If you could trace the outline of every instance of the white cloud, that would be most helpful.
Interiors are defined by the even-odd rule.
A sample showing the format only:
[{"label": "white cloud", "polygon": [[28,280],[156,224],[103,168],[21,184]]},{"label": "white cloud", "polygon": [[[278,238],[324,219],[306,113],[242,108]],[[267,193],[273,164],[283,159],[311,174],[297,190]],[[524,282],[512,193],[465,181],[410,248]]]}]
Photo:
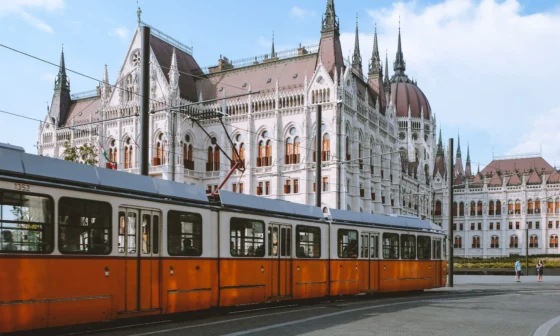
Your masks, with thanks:
[{"label": "white cloud", "polygon": [[43,73],[42,75],[42,79],[46,80],[47,81],[54,82],[54,81],[56,77],[56,75],[51,73]]},{"label": "white cloud", "polygon": [[308,16],[314,16],[315,14],[315,12],[313,11],[300,8],[300,7],[295,6],[290,9],[290,16],[301,19],[303,19]]},{"label": "white cloud", "polygon": [[126,40],[128,36],[129,32],[130,31],[126,28],[121,26],[122,27],[118,27],[120,28],[115,29],[115,34],[123,40]]},{"label": "white cloud", "polygon": [[[421,7],[415,1],[394,3],[391,7],[369,11],[369,21],[360,20],[360,32],[360,45],[365,73],[371,56],[373,36],[373,24],[377,23],[379,43],[383,60],[385,60],[385,49],[389,50],[390,75],[396,50],[399,16],[401,22],[402,44],[409,77],[413,77],[429,99],[439,125],[443,124],[445,128],[460,129],[463,138],[468,138],[468,133],[484,132],[493,143],[484,148],[478,148],[486,153],[491,145],[516,150],[523,150],[527,137],[532,137],[538,143],[548,141],[555,135],[555,144],[560,143],[560,131],[557,135],[540,132],[538,120],[545,120],[548,112],[558,106],[556,78],[560,77],[560,67],[554,67],[560,54],[560,43],[554,43],[560,39],[560,12],[539,13],[528,15],[522,13],[522,8],[516,0],[497,1],[447,0],[439,4]],[[342,50],[346,58],[354,46],[354,31],[341,33]],[[560,160],[560,153],[549,152],[547,160]],[[476,151],[471,147],[471,156]]]},{"label": "white cloud", "polygon": [[40,30],[50,33],[54,33],[52,27],[46,23],[44,21],[29,13],[30,10],[35,10],[52,11],[60,9],[64,7],[64,0],[8,0],[6,1],[0,1],[0,16],[3,16],[12,14],[16,14],[20,16],[31,25]]}]

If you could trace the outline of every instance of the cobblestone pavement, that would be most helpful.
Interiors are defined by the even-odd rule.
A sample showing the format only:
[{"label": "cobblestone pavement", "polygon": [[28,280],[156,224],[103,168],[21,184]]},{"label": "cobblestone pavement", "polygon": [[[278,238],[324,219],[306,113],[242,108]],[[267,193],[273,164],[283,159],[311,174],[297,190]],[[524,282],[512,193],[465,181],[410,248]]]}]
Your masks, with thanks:
[{"label": "cobblestone pavement", "polygon": [[[174,320],[169,322],[86,333],[88,335],[135,336],[162,335],[224,335],[231,336],[252,335],[281,336],[294,335],[371,335],[420,336],[424,335],[437,336],[449,335],[458,336],[483,334],[501,336],[532,335],[543,323],[560,316],[560,277],[553,279],[549,277],[548,282],[524,281],[516,283],[509,277],[501,279],[491,276],[485,282],[479,275],[469,281],[469,276],[460,277],[456,276],[455,287],[430,290],[423,293],[402,297],[363,299],[348,301],[334,301],[311,305],[296,305],[289,307],[244,312],[185,321]],[[537,336],[560,335],[560,324],[550,326],[549,331]]]}]

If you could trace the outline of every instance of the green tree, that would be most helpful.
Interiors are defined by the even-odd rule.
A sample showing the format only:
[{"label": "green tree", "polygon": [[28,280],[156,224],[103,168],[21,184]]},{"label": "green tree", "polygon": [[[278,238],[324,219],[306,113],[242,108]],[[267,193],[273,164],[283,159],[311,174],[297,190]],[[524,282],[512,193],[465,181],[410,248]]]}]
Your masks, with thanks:
[{"label": "green tree", "polygon": [[96,148],[92,145],[85,144],[79,147],[71,146],[70,142],[66,141],[64,144],[64,160],[74,162],[82,162],[85,164],[95,166],[98,164],[97,156],[98,154]]}]

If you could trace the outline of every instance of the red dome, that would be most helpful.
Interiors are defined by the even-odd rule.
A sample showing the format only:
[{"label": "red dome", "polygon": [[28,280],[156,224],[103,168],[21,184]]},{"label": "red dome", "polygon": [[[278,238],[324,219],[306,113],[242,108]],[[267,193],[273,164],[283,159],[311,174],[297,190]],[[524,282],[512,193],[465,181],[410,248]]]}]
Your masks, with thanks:
[{"label": "red dome", "polygon": [[431,109],[428,100],[424,94],[416,84],[407,79],[406,81],[395,81],[391,83],[391,100],[396,109],[396,117],[408,117],[408,110],[410,105],[411,117],[414,118],[420,118],[422,113],[423,119],[430,120],[431,116]]}]

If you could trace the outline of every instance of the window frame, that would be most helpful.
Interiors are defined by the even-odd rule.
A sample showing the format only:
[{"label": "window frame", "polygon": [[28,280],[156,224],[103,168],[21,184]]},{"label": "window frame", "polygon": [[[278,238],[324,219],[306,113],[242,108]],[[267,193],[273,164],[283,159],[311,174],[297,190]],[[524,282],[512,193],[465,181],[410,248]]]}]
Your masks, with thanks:
[{"label": "window frame", "polygon": [[[43,240],[41,245],[49,248],[42,251],[33,251],[11,250],[5,250],[0,248],[0,254],[14,253],[23,254],[50,254],[54,252],[55,246],[55,236],[57,232],[55,229],[56,225],[55,210],[55,202],[52,196],[44,194],[5,189],[0,189],[0,231],[11,230],[8,228],[4,228],[2,224],[7,222],[1,218],[4,193],[7,192],[17,194],[20,198],[25,195],[28,196],[41,197],[45,198],[48,202],[47,206],[50,211],[51,223],[31,223],[34,225],[41,225],[42,229],[44,226],[47,230],[50,226],[50,240]],[[10,221],[8,223],[18,224],[22,222]],[[46,230],[41,231],[43,237],[49,234],[45,234]]]},{"label": "window frame", "polygon": [[[184,211],[176,210],[169,210],[167,214],[167,228],[166,232],[167,238],[167,252],[169,256],[184,257],[199,257],[203,255],[204,251],[204,225],[202,216],[200,213]],[[179,221],[178,227],[181,228],[181,220],[180,222],[181,215],[192,215],[198,219],[199,219],[200,233],[196,233],[195,224],[197,224],[193,222],[193,226],[192,233],[183,233],[181,229],[179,236],[180,237],[179,244],[180,248],[184,239],[192,239],[193,245],[194,246],[195,237],[198,236],[200,237],[200,254],[188,254],[181,249],[181,253],[175,253],[170,249],[171,245],[171,241],[173,237],[171,228],[172,226],[171,217],[176,214]],[[183,238],[187,235],[191,236],[188,238]]]},{"label": "window frame", "polygon": [[[399,260],[400,258],[400,235],[397,233],[388,232],[384,232],[382,236],[382,256],[384,260]],[[392,243],[396,241],[397,242],[396,247],[396,257],[391,257],[390,249],[395,247],[396,246]],[[385,244],[386,237],[391,240],[389,245]],[[393,237],[396,236],[397,238],[396,240],[392,240],[391,237]],[[388,249],[389,253],[385,254],[387,249]]]},{"label": "window frame", "polygon": [[[359,234],[357,230],[351,229],[339,228],[337,231],[337,242],[336,240],[337,248],[337,254],[338,258],[345,259],[357,259],[359,255]],[[350,246],[351,242],[350,238],[348,238],[347,244],[340,240],[346,233],[346,237],[350,237],[349,233],[355,233],[356,240],[356,247],[355,256],[344,256],[344,247],[348,248]],[[346,251],[347,253],[353,251]]]},{"label": "window frame", "polygon": [[[400,251],[401,259],[404,260],[416,260],[417,252],[417,246],[416,235],[412,234],[400,234]],[[413,237],[413,246],[407,246],[405,250],[405,241],[410,243],[412,241],[409,237]],[[403,256],[407,255],[407,257],[406,258]],[[407,249],[409,250],[407,252],[406,249]]]},{"label": "window frame", "polygon": [[[316,259],[321,258],[322,250],[322,241],[321,236],[322,232],[321,227],[297,224],[295,230],[295,246],[296,250],[295,252],[296,258],[307,259]],[[317,245],[318,242],[318,253],[317,257],[315,252],[313,256],[308,255],[304,249],[304,254],[302,255],[298,252],[300,246],[307,247],[312,246],[314,252]],[[309,234],[310,233],[314,233],[314,240],[310,242],[311,241],[303,241],[308,244],[304,245],[299,245],[303,242],[300,239],[300,234],[301,232]],[[317,231],[319,232],[310,232],[309,228]],[[317,233],[318,240],[315,240],[315,236]],[[306,229],[308,231],[302,231],[302,229]]]},{"label": "window frame", "polygon": [[[231,257],[250,258],[264,258],[266,254],[266,248],[267,232],[265,222],[261,220],[249,218],[235,217],[231,217],[229,223],[229,233],[230,255]],[[263,238],[258,238],[253,235],[249,237],[252,242],[252,246],[255,252],[255,255],[243,254],[232,254],[232,250],[239,251],[241,250],[237,248],[235,249],[231,249],[232,238],[240,238],[244,236],[232,236],[232,226],[235,220],[236,224],[241,222],[245,222],[245,229],[247,229],[246,224],[249,222],[256,222],[262,225],[262,229],[261,233]],[[262,256],[260,253],[257,255],[258,248],[256,243],[259,239],[262,240]]]},{"label": "window frame", "polygon": [[[58,241],[57,246],[58,250],[61,254],[76,255],[109,255],[112,253],[113,243],[113,207],[111,203],[104,201],[95,200],[76,197],[64,196],[59,198],[57,203],[58,209],[57,217],[58,217],[57,233],[58,237]],[[107,252],[101,253],[92,253],[88,251],[66,251],[61,248],[61,229],[64,227],[74,227],[71,225],[61,224],[61,208],[64,200],[68,200],[67,199],[75,201],[80,201],[84,202],[84,208],[90,205],[95,202],[101,205],[107,205],[109,210],[107,218],[109,224],[100,228],[107,229],[108,235],[107,241],[105,245],[109,248]],[[87,226],[82,227],[87,230],[91,230],[94,228],[90,228],[89,222]],[[88,220],[90,219],[88,216]],[[98,217],[94,217],[97,219]]]},{"label": "window frame", "polygon": [[[417,237],[416,235],[417,260],[431,260],[432,253],[431,248],[431,244],[432,239],[431,236],[422,235],[418,235]],[[428,243],[427,246],[423,247],[423,249],[427,249],[428,253],[427,258],[421,257],[423,255],[420,253],[421,249],[422,251],[420,242],[421,238],[423,238],[421,239],[427,238]]]}]

